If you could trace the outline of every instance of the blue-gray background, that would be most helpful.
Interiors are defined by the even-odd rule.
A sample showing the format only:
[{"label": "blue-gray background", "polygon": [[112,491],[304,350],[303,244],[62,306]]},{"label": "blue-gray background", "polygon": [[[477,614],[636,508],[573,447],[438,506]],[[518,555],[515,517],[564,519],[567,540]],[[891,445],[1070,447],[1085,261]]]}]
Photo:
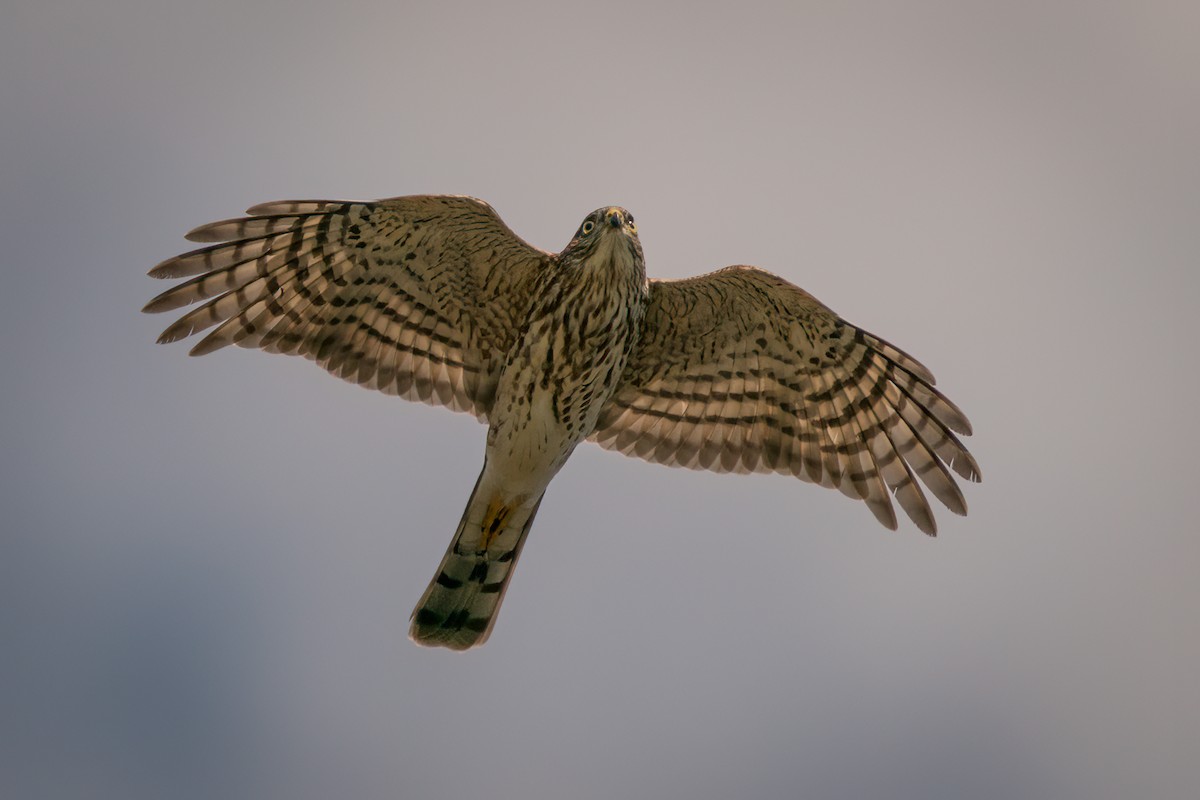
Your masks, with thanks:
[{"label": "blue-gray background", "polygon": [[[17,2],[0,24],[0,399],[0,601],[0,795],[13,798],[612,798],[1189,798],[1200,779],[1196,371],[1200,182],[1200,18],[1194,4],[1145,2],[593,3]],[[330,378],[307,362],[236,350],[198,360],[152,341],[169,319],[137,312],[164,285],[144,277],[149,266],[186,248],[182,232],[260,201],[293,197],[371,198],[424,191],[483,196],[529,241],[556,251],[591,208],[621,203],[637,215],[652,276],[680,277],[739,262],[780,271],[852,320],[916,353],[973,419],[984,484],[968,487],[969,518],[942,513],[940,539],[880,529],[864,507],[798,481],[674,472],[583,446],[550,489],[493,640],[468,656],[418,649],[405,639],[407,617],[445,547],[481,464],[484,429],[467,417],[374,394]]]}]

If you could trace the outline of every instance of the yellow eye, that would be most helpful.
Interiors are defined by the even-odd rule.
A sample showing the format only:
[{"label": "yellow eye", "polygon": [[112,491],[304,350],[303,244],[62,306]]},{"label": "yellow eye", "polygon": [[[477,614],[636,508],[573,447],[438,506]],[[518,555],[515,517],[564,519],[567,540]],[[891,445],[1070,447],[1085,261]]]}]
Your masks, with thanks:
[{"label": "yellow eye", "polygon": [[632,233],[637,233],[637,227],[631,215],[626,220],[628,227]]},{"label": "yellow eye", "polygon": [[582,224],[581,228],[581,232],[583,235],[587,235],[591,233],[595,226],[595,223],[591,220],[587,220]]}]

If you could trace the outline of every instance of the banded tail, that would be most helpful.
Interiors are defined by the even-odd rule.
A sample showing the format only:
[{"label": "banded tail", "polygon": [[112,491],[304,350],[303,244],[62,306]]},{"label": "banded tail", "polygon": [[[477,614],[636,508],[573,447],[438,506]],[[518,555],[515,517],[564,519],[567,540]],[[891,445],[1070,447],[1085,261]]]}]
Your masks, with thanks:
[{"label": "banded tail", "polygon": [[540,495],[533,501],[520,499],[505,503],[495,491],[485,488],[486,482],[481,474],[451,544],[434,577],[412,613],[409,637],[418,644],[464,650],[483,644],[490,635],[510,578],[541,500]]}]

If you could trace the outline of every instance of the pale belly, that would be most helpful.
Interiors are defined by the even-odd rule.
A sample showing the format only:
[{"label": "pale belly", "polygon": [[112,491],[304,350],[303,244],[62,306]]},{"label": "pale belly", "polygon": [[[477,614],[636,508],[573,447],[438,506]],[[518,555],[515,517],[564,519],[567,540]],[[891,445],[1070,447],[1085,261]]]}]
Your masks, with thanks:
[{"label": "pale belly", "polygon": [[557,369],[547,375],[544,371],[547,356],[545,347],[530,348],[527,358],[501,381],[492,422],[487,441],[488,471],[503,477],[502,484],[513,494],[536,496],[540,494],[563,465],[576,446],[590,434],[614,386],[605,384],[605,377],[620,370],[612,362],[614,356],[610,350],[582,363],[577,359],[571,364],[556,363]]},{"label": "pale belly", "polygon": [[515,495],[539,495],[561,468],[578,443],[586,437],[586,433],[569,429],[556,415],[554,398],[550,392],[536,389],[526,395],[512,407],[518,416],[502,420],[490,428],[487,443],[487,458],[488,470],[500,476],[507,491]]}]

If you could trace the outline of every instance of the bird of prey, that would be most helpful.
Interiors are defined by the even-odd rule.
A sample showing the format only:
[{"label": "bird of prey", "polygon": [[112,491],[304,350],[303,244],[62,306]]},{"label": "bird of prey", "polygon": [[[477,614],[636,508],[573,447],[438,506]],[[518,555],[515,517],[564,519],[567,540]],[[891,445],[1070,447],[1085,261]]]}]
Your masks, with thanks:
[{"label": "bird of prey", "polygon": [[542,496],[577,445],[584,441],[656,463],[722,472],[786,473],[863,501],[883,526],[897,528],[893,497],[921,531],[934,535],[935,521],[918,480],[953,513],[966,514],[966,504],[953,475],[978,482],[979,468],[958,437],[971,433],[966,416],[939,392],[929,370],[902,350],[845,321],[811,295],[774,274],[749,266],[734,266],[684,280],[648,280],[634,217],[621,207],[605,207],[588,214],[564,249],[556,255],[533,247],[514,234],[487,203],[465,196],[409,196],[371,202],[283,201],[252,206],[245,217],[206,224],[186,234],[190,241],[215,244],[165,260],[148,273],[155,278],[190,278],[150,300],[144,311],[161,312],[204,301],[165,330],[158,341],[172,342],[216,325],[190,352],[199,356],[231,344],[308,357],[339,378],[388,393],[473,414],[488,425],[484,465],[445,557],[411,616],[410,637],[419,644],[463,650],[486,642]]}]

